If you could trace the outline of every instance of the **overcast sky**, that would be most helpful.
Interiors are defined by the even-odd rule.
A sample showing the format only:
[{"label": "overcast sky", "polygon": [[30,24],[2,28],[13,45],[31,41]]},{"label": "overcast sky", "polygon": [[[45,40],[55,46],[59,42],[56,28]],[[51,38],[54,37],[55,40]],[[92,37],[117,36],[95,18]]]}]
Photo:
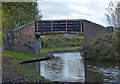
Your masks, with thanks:
[{"label": "overcast sky", "polygon": [[42,20],[60,19],[84,19],[100,24],[104,26],[105,26],[109,25],[106,19],[105,14],[106,10],[104,9],[107,8],[110,1],[113,1],[114,2],[119,0],[39,0],[39,8],[41,11],[43,16]]}]

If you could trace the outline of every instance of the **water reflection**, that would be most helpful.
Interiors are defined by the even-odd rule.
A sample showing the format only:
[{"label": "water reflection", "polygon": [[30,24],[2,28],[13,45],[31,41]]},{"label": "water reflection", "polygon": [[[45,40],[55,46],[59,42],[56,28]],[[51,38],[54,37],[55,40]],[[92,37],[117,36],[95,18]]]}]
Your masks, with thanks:
[{"label": "water reflection", "polygon": [[82,58],[79,52],[75,52],[77,53],[57,53],[53,55],[56,57],[50,60],[39,62],[36,63],[36,70],[39,74],[48,79],[52,81],[67,82],[113,82],[117,83],[115,82],[120,82],[120,75],[119,77],[120,73],[118,66],[118,62],[100,62],[84,61],[80,59]]},{"label": "water reflection", "polygon": [[86,76],[86,82],[116,82],[114,83],[119,82],[120,82],[119,78],[120,80],[120,78],[119,74],[120,76],[120,72],[118,66],[118,62],[100,62],[94,61],[96,62],[89,61],[85,61],[85,66],[86,72],[85,70]]},{"label": "water reflection", "polygon": [[45,77],[46,78],[50,79],[52,81],[59,81],[66,82],[64,81],[71,82],[84,82],[85,80],[85,74],[84,65],[82,60],[80,60],[80,53],[57,53],[59,54],[54,54],[55,58],[54,59],[41,62],[41,75]]}]

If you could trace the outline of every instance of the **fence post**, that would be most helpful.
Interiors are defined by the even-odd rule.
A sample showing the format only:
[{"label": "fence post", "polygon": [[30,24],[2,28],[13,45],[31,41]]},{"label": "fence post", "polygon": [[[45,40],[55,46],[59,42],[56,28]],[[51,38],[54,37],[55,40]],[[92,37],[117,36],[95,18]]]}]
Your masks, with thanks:
[{"label": "fence post", "polygon": [[66,22],[66,34],[67,32],[67,20]]},{"label": "fence post", "polygon": [[80,30],[82,35],[82,28],[83,24],[82,26],[82,21],[80,21]]},{"label": "fence post", "polygon": [[51,33],[53,33],[53,24],[51,20]]}]

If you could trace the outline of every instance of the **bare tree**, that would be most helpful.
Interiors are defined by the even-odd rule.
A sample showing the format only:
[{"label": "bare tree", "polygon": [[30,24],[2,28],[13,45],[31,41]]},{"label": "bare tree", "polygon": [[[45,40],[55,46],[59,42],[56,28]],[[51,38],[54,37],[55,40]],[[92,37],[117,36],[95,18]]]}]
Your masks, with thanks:
[{"label": "bare tree", "polygon": [[108,8],[106,8],[107,11],[105,15],[106,15],[107,19],[107,21],[108,21],[110,25],[114,26],[114,28],[120,28],[120,1],[116,2],[117,3],[110,2]]}]

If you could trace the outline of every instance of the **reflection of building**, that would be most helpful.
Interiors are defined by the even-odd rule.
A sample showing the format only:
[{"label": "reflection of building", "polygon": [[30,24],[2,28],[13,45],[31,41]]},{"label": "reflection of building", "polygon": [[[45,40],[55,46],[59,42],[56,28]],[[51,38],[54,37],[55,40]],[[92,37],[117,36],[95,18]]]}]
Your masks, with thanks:
[{"label": "reflection of building", "polygon": [[40,65],[41,67],[40,62],[36,62],[35,64],[35,68],[36,72],[40,74],[40,70],[41,68],[40,69]]},{"label": "reflection of building", "polygon": [[101,74],[98,75],[98,73],[93,71],[94,70],[89,70],[86,66],[85,69],[85,82],[103,82],[103,75]]},{"label": "reflection of building", "polygon": [[83,82],[85,81],[85,77],[84,64],[82,60],[80,60],[80,53],[64,53],[62,54],[56,54],[54,55],[58,57],[58,58],[53,60],[49,60],[41,62],[41,75],[46,78],[51,79],[49,80],[54,81],[69,82]]}]

